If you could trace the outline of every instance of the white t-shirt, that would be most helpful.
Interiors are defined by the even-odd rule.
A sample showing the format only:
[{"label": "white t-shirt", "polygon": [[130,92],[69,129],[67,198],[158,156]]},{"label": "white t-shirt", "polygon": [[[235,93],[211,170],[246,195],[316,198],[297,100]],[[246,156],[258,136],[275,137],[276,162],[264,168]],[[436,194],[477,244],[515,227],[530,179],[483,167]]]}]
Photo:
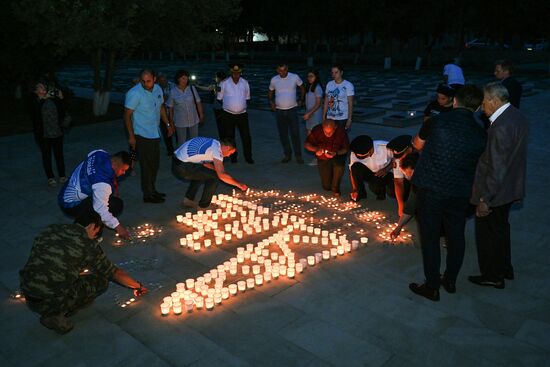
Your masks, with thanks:
[{"label": "white t-shirt", "polygon": [[344,80],[338,84],[334,81],[329,82],[326,87],[325,93],[328,100],[327,119],[342,120],[347,120],[349,115],[349,108],[353,106],[348,106],[348,96],[354,96],[354,88],[353,84],[346,80]]},{"label": "white t-shirt", "polygon": [[461,68],[458,66],[454,64],[448,64],[444,66],[443,75],[447,75],[448,79],[447,84],[457,84],[464,85],[465,83],[465,79]]},{"label": "white t-shirt", "polygon": [[175,151],[174,153],[177,159],[186,163],[202,163],[211,162],[215,159],[223,161],[223,156],[220,142],[212,138],[196,137],[186,142]]},{"label": "white t-shirt", "polygon": [[272,78],[269,87],[269,91],[275,91],[275,104],[277,109],[286,110],[293,108],[297,106],[296,93],[296,88],[302,85],[303,83],[299,76],[293,73],[289,73],[285,78],[282,78],[278,75]]},{"label": "white t-shirt", "polygon": [[372,171],[374,174],[385,167],[393,161],[393,172],[394,178],[404,178],[404,174],[400,169],[399,159],[394,159],[392,152],[386,148],[388,141],[378,140],[373,141],[374,152],[372,156],[362,159],[360,159],[352,152],[350,156],[350,169],[353,164],[358,162],[364,165]]},{"label": "white t-shirt", "polygon": [[222,100],[222,108],[227,112],[234,114],[241,114],[246,112],[247,100],[250,100],[250,90],[248,82],[241,77],[236,85],[232,78],[228,77],[220,83],[220,91],[218,94],[218,98]]}]

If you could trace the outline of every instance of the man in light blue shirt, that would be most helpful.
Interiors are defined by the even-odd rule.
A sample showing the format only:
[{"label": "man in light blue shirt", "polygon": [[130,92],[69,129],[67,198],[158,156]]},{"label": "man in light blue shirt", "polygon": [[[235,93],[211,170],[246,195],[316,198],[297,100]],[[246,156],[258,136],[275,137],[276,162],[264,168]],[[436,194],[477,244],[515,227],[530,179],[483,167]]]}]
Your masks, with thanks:
[{"label": "man in light blue shirt", "polygon": [[155,186],[156,177],[159,168],[160,152],[160,143],[159,120],[166,124],[168,136],[173,136],[174,128],[170,124],[163,106],[164,100],[162,88],[156,84],[155,72],[150,69],[143,69],[140,73],[140,82],[126,93],[124,118],[129,137],[129,145],[136,150],[140,161],[141,185],[144,203],[161,203],[165,201],[165,194],[158,192]]}]

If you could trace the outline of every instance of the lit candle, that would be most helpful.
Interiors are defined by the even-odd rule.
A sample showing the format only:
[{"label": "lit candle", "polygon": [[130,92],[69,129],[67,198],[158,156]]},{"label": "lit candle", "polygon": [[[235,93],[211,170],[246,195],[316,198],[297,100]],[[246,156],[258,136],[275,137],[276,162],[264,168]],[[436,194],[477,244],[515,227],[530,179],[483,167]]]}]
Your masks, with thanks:
[{"label": "lit candle", "polygon": [[205,248],[209,248],[211,245],[211,241],[210,239],[206,239],[205,238],[204,243]]},{"label": "lit candle", "polygon": [[163,303],[170,305],[172,304],[172,297],[164,297],[163,299]]},{"label": "lit candle", "polygon": [[248,289],[253,289],[255,285],[255,279],[253,278],[248,278],[246,281],[246,285]]},{"label": "lit candle", "polygon": [[267,271],[265,273],[264,271],[263,277],[265,281],[265,282],[269,283],[271,280],[272,275],[271,272]]},{"label": "lit candle", "polygon": [[301,262],[297,262],[295,266],[296,272],[301,273],[303,272],[304,267],[302,263]]},{"label": "lit candle", "polygon": [[212,310],[214,306],[214,300],[211,298],[209,297],[205,299],[205,306],[207,310]]},{"label": "lit candle", "polygon": [[186,311],[190,313],[193,309],[195,301],[192,299],[187,299],[185,302]]},{"label": "lit candle", "polygon": [[238,289],[239,291],[244,292],[246,291],[246,287],[247,285],[245,281],[238,281],[237,283]]},{"label": "lit candle", "polygon": [[250,267],[247,265],[243,265],[241,268],[242,274],[244,275],[248,275],[250,270]]},{"label": "lit candle", "polygon": [[224,300],[229,298],[230,294],[229,289],[226,287],[222,288],[221,291],[222,299],[224,299]]},{"label": "lit candle", "polygon": [[315,257],[316,256],[309,256],[308,255],[307,260],[309,266],[314,266],[316,262]]},{"label": "lit candle", "polygon": [[324,250],[323,252],[322,250],[323,260],[329,260],[330,258],[330,251],[328,250]]},{"label": "lit candle", "polygon": [[342,256],[343,254],[344,256],[345,250],[343,245],[341,245],[337,247],[337,251],[338,255]]},{"label": "lit candle", "polygon": [[228,286],[229,292],[233,296],[237,294],[238,289],[237,284],[231,284]]},{"label": "lit candle", "polygon": [[322,240],[322,245],[325,246],[327,246],[329,241],[330,240],[326,237],[322,237],[321,242]]},{"label": "lit candle", "polygon": [[338,250],[335,248],[331,248],[330,251],[331,256],[333,257],[337,257],[338,253]]},{"label": "lit candle", "polygon": [[161,315],[163,316],[167,316],[169,314],[170,308],[170,304],[164,303],[163,302],[160,306],[161,310]]},{"label": "lit candle", "polygon": [[295,276],[295,269],[290,267],[287,270],[287,274],[288,278],[294,278]]},{"label": "lit candle", "polygon": [[256,274],[254,280],[255,278],[255,284],[258,285],[262,285],[263,283],[263,276],[260,274]]},{"label": "lit candle", "polygon": [[302,240],[304,244],[308,244],[310,240],[310,237],[308,236],[304,236],[303,235]]},{"label": "lit candle", "polygon": [[199,242],[195,242],[194,245],[194,251],[200,251],[200,247],[201,247]]},{"label": "lit candle", "polygon": [[[185,238],[180,238],[180,246],[185,247],[187,246],[187,239]],[[117,242],[119,241],[121,240],[117,240]]]},{"label": "lit candle", "polygon": [[316,263],[318,263],[322,262],[323,259],[322,254],[323,253],[316,253],[314,254]]},{"label": "lit candle", "polygon": [[259,274],[261,270],[261,266],[259,265],[253,265],[252,267],[252,271],[254,275],[255,275]]},{"label": "lit candle", "polygon": [[221,292],[216,292],[214,295],[214,300],[215,304],[221,304],[222,300],[222,296]]},{"label": "lit candle", "polygon": [[367,244],[368,242],[368,238],[366,237],[361,237],[360,240],[361,244]]}]

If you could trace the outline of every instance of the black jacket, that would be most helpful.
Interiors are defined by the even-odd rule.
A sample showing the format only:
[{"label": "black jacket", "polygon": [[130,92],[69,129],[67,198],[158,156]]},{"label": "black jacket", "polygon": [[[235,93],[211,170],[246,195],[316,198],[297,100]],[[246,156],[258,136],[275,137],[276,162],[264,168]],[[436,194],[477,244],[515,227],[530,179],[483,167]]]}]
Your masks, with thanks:
[{"label": "black jacket", "polygon": [[485,150],[479,160],[475,174],[474,187],[471,203],[477,205],[481,198],[491,206],[496,207],[522,199],[525,195],[525,184],[527,160],[528,128],[528,122],[518,109],[511,105],[495,120],[488,130],[488,142]]}]

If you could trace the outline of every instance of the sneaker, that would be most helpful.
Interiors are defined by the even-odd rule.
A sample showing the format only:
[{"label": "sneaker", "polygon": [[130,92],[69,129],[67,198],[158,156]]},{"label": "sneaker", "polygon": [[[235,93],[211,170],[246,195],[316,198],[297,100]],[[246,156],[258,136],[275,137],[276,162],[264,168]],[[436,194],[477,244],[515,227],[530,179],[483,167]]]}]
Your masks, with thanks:
[{"label": "sneaker", "polygon": [[167,197],[166,196],[166,195],[167,194],[163,193],[157,191],[154,191],[153,194],[153,196],[157,196],[163,198]]},{"label": "sneaker", "polygon": [[59,183],[65,183],[67,180],[68,179],[64,176],[63,176],[59,178]]},{"label": "sneaker", "polygon": [[55,187],[57,186],[57,182],[54,178],[50,178],[49,180],[48,178],[48,185],[51,187]]},{"label": "sneaker", "polygon": [[310,166],[317,166],[317,158],[314,158],[314,159],[306,165]]},{"label": "sneaker", "polygon": [[40,323],[47,328],[55,331],[60,334],[65,334],[69,332],[73,329],[74,325],[70,320],[63,315],[59,314],[60,315],[46,316],[42,316],[40,319]]},{"label": "sneaker", "polygon": [[185,208],[197,208],[198,204],[195,202],[185,197],[182,202],[182,206]]}]

